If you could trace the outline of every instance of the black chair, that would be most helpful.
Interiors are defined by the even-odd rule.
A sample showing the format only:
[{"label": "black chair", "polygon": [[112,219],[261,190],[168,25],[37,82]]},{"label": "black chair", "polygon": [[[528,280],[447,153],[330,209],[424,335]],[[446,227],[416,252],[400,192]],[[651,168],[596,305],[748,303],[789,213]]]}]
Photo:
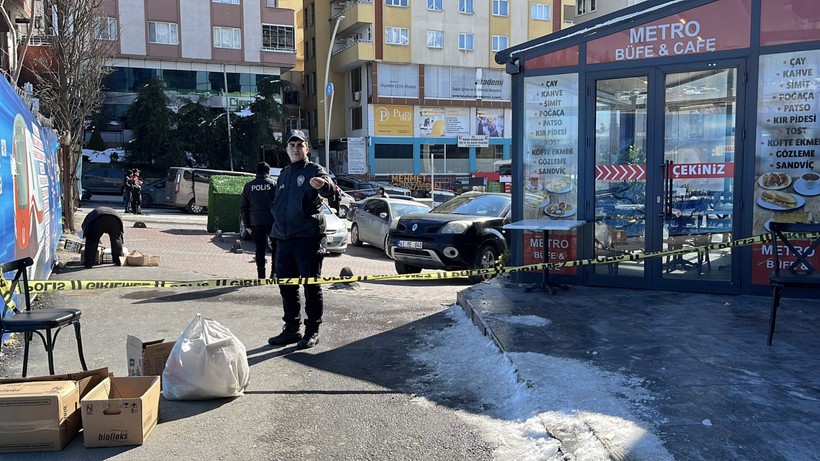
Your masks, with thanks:
[{"label": "black chair", "polygon": [[[22,376],[26,377],[29,352],[29,345],[35,333],[42,339],[48,356],[49,370],[50,374],[54,374],[53,350],[58,334],[62,328],[70,325],[74,326],[80,360],[83,370],[87,370],[83,352],[80,325],[81,310],[75,309],[40,309],[32,310],[30,295],[28,288],[27,267],[32,266],[33,262],[32,258],[25,258],[0,265],[0,273],[4,274],[8,272],[14,271],[14,278],[10,281],[0,277],[0,290],[2,294],[4,305],[0,319],[0,347],[2,347],[2,336],[6,333],[22,333],[24,337],[24,355]],[[19,311],[12,297],[22,280],[22,285],[18,299],[21,295],[25,301],[25,310]]]},{"label": "black chair", "polygon": [[[770,222],[769,227],[771,232],[774,269],[770,274],[769,278],[773,296],[767,345],[771,346],[775,327],[777,310],[785,288],[808,290],[820,289],[820,274],[813,266],[809,258],[815,255],[820,239],[820,224],[792,223],[784,223]],[[781,251],[785,254],[791,255],[794,259],[791,263],[781,261],[780,256]],[[814,237],[809,237],[805,235],[792,235],[795,233],[819,233]],[[804,241],[809,241],[808,247],[803,245]],[[801,244],[795,244],[798,240]]]}]

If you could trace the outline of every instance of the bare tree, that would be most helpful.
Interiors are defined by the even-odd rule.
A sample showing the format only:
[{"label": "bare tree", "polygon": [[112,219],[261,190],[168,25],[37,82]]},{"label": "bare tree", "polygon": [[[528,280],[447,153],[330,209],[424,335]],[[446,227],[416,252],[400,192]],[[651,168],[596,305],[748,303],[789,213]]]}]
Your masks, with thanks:
[{"label": "bare tree", "polygon": [[54,23],[52,24],[51,47],[53,53],[34,62],[33,72],[36,77],[35,95],[40,98],[42,113],[51,118],[59,140],[59,160],[61,171],[61,188],[64,219],[64,228],[75,231],[74,217],[78,202],[76,197],[77,165],[80,160],[86,121],[98,110],[102,101],[101,81],[111,70],[110,66],[116,41],[99,39],[101,32],[108,39],[108,28],[100,22],[102,0],[52,1]]}]

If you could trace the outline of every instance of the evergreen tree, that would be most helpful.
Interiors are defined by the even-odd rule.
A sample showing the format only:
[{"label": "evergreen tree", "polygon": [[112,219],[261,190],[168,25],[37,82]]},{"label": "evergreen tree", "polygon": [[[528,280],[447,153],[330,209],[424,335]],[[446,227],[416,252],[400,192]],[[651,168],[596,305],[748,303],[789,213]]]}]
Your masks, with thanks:
[{"label": "evergreen tree", "polygon": [[266,160],[273,166],[286,166],[289,162],[285,153],[284,163],[281,156],[284,152],[284,143],[275,139],[274,132],[282,133],[289,114],[288,108],[279,102],[283,91],[290,83],[272,77],[258,81],[258,94],[249,107],[251,115],[232,119],[232,126],[234,134],[234,162],[251,167],[262,158],[262,149],[266,152]]},{"label": "evergreen tree", "polygon": [[[189,100],[181,106],[177,114],[177,137],[180,149],[185,153],[191,153],[197,165],[211,167],[209,160],[212,156],[211,152],[218,143],[216,130],[214,126],[215,120],[219,115],[208,107],[202,104],[204,97],[200,97],[198,101],[194,102]],[[223,136],[227,135],[219,133]]]},{"label": "evergreen tree", "polygon": [[147,167],[151,166],[163,170],[173,166],[185,165],[185,156],[181,152],[175,135],[176,121],[176,115],[170,107],[170,101],[164,90],[164,85],[161,79],[155,77],[139,91],[136,99],[129,109],[127,115],[128,124],[132,131],[132,139],[126,148],[128,155],[129,163]]},{"label": "evergreen tree", "polygon": [[101,132],[101,124],[95,123],[94,127],[91,134],[89,141],[86,146],[86,148],[97,151],[103,151],[106,149],[106,145],[102,137]]}]

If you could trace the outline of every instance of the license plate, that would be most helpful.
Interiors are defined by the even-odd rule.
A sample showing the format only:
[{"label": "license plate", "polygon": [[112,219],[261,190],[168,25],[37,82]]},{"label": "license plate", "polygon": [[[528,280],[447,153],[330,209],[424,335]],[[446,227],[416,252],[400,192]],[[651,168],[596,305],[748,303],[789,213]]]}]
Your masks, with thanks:
[{"label": "license plate", "polygon": [[423,247],[422,242],[416,241],[412,241],[400,240],[397,242],[399,247],[405,248],[420,249]]}]

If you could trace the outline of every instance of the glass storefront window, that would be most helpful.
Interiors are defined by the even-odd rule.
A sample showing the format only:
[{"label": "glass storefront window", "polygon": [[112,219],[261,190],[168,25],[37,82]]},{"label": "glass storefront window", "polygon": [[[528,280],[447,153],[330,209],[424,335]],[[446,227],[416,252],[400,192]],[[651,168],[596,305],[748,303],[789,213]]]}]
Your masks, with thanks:
[{"label": "glass storefront window", "polygon": [[409,171],[413,171],[413,145],[389,144],[378,144],[374,146],[375,166],[375,174],[401,174]]}]

